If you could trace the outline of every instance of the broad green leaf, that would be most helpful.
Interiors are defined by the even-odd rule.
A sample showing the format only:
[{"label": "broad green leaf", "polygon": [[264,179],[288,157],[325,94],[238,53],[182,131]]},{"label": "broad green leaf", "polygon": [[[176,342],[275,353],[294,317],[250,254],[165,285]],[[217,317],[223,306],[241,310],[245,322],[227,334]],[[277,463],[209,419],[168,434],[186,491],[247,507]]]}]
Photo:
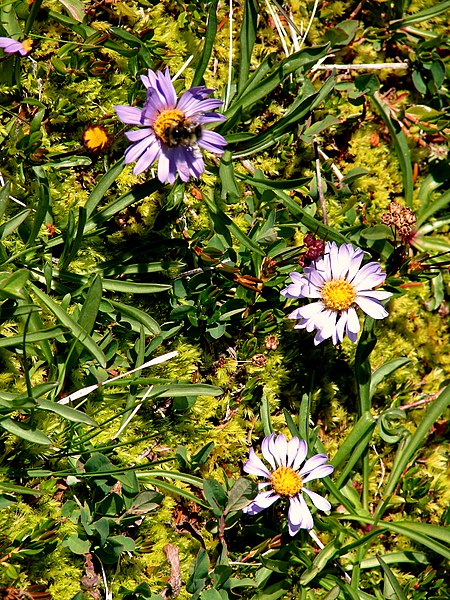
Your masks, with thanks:
[{"label": "broad green leaf", "polygon": [[255,498],[258,492],[258,488],[255,482],[253,482],[249,479],[240,476],[236,481],[228,493],[228,501],[226,505],[224,513],[228,514],[231,512],[240,510],[249,504],[249,502]]},{"label": "broad green leaf", "polygon": [[0,273],[0,299],[10,298],[17,299],[24,299],[25,295],[23,289],[29,279],[30,273],[27,269],[20,269],[11,274],[3,272]]},{"label": "broad green leaf", "polygon": [[77,534],[72,534],[62,542],[62,545],[69,548],[74,554],[86,555],[90,549],[90,542],[87,540],[83,540],[76,535]]},{"label": "broad green leaf", "polygon": [[222,486],[216,481],[212,479],[205,479],[203,483],[203,487],[204,495],[209,504],[212,509],[214,514],[219,517],[224,513],[225,507],[227,503],[227,495]]}]

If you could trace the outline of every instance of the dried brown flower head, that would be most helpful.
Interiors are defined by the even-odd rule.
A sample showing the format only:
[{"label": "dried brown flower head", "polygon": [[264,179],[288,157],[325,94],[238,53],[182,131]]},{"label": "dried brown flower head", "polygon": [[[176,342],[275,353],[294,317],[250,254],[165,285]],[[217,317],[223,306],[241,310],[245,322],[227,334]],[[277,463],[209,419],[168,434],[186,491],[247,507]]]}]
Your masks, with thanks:
[{"label": "dried brown flower head", "polygon": [[410,208],[403,206],[393,200],[389,206],[389,211],[383,214],[381,219],[383,224],[394,227],[404,242],[410,238],[414,231],[413,226],[416,222],[416,217],[414,213]]}]

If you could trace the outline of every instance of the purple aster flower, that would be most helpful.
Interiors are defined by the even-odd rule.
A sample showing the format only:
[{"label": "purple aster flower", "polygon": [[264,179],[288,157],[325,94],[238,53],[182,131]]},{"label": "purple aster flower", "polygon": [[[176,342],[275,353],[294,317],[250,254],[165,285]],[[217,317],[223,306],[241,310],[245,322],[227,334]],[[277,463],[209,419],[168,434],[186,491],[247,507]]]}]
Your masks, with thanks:
[{"label": "purple aster flower", "polygon": [[283,434],[272,434],[263,439],[261,446],[263,457],[271,467],[271,471],[256,454],[252,447],[243,468],[246,473],[266,478],[267,482],[258,484],[260,491],[256,498],[242,511],[248,514],[253,515],[257,514],[274,503],[281,498],[289,499],[288,522],[289,532],[291,536],[295,535],[299,529],[312,529],[314,525],[313,518],[304,498],[304,494],[309,497],[316,508],[323,511],[331,510],[331,504],[323,497],[305,487],[305,483],[330,475],[334,469],[333,465],[325,464],[328,460],[326,454],[317,454],[305,461],[308,449],[307,443],[295,436],[288,442]]},{"label": "purple aster flower", "polygon": [[141,129],[128,132],[124,135],[133,143],[125,152],[125,164],[137,161],[133,170],[134,175],[141,173],[158,160],[158,179],[162,182],[174,183],[177,173],[185,183],[191,176],[198,177],[204,172],[204,161],[200,148],[219,155],[223,154],[227,141],[219,134],[203,128],[206,124],[227,120],[224,116],[214,111],[222,105],[222,101],[207,98],[214,90],[202,86],[194,87],[188,90],[178,99],[168,69],[164,72],[148,70],[148,75],[141,78],[147,90],[147,96],[143,109],[127,106],[115,106],[116,113],[122,122],[133,125],[139,125]]},{"label": "purple aster flower", "polygon": [[302,275],[296,272],[290,273],[292,282],[280,293],[288,298],[310,298],[316,301],[295,310],[288,317],[299,321],[294,328],[304,328],[309,332],[317,330],[314,341],[316,345],[331,337],[333,344],[341,343],[346,333],[352,342],[356,342],[360,329],[360,325],[356,309],[358,307],[373,319],[382,319],[389,316],[381,302],[392,296],[390,292],[372,289],[383,283],[386,277],[378,262],[370,262],[361,267],[364,253],[361,249],[355,248],[350,244],[344,244],[339,247],[333,242],[326,242],[324,256],[308,267],[304,267]]},{"label": "purple aster flower", "polygon": [[0,48],[3,48],[4,52],[10,54],[19,53],[23,56],[27,55],[30,51],[32,46],[33,40],[27,39],[22,42],[20,42],[8,37],[0,37]]}]

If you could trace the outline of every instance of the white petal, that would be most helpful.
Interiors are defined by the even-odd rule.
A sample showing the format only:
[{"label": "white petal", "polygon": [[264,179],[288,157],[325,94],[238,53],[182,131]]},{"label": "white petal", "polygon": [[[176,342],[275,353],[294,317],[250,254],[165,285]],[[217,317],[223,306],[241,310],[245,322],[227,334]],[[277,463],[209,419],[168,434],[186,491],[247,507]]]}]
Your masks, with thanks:
[{"label": "white petal", "polygon": [[373,300],[369,298],[361,297],[357,296],[355,303],[367,314],[371,317],[375,319],[384,319],[389,314],[381,304],[377,300]]},{"label": "white petal", "polygon": [[308,449],[307,444],[305,440],[299,440],[299,446],[296,457],[295,458],[292,465],[293,470],[297,471],[302,463],[303,463],[306,457]]},{"label": "white petal", "polygon": [[347,333],[350,332],[354,334],[358,334],[360,330],[360,325],[358,317],[356,310],[352,307],[350,307],[347,312]]},{"label": "white petal", "polygon": [[316,479],[320,479],[328,476],[334,471],[334,467],[330,464],[327,464],[319,466],[309,473],[306,477],[302,478],[303,484],[308,482]]},{"label": "white petal", "polygon": [[249,455],[249,459],[244,463],[243,470],[247,473],[254,475],[270,478],[271,474],[259,457],[256,454],[253,448],[250,448]]},{"label": "white petal", "polygon": [[325,463],[328,459],[327,455],[323,454],[317,454],[307,460],[302,468],[299,473],[302,476],[309,473],[317,467]]},{"label": "white petal", "polygon": [[287,442],[286,438],[284,434],[280,434],[273,439],[272,449],[273,448],[272,452],[276,459],[279,465],[286,466],[287,458]]},{"label": "white petal", "polygon": [[242,508],[243,512],[252,515],[257,514],[263,510],[269,507],[279,499],[279,495],[275,494],[271,490],[267,492],[263,492],[259,493],[253,501],[243,509]]},{"label": "white petal", "polygon": [[287,447],[287,461],[286,466],[291,467],[295,459],[299,449],[300,441],[298,437],[294,437],[288,442]]},{"label": "white petal", "polygon": [[313,519],[310,511],[302,495],[299,495],[290,499],[290,507],[288,515],[289,531],[290,535],[295,535],[300,528],[305,529],[312,529],[314,525]]},{"label": "white petal", "polygon": [[331,505],[328,500],[324,498],[318,494],[312,491],[302,487],[302,491],[308,495],[316,508],[323,511],[327,511],[331,510]]},{"label": "white petal", "polygon": [[271,466],[273,470],[276,470],[277,466],[275,462],[274,458],[270,451],[269,442],[271,439],[276,434],[272,434],[269,436],[265,436],[261,444],[261,449],[263,456]]}]

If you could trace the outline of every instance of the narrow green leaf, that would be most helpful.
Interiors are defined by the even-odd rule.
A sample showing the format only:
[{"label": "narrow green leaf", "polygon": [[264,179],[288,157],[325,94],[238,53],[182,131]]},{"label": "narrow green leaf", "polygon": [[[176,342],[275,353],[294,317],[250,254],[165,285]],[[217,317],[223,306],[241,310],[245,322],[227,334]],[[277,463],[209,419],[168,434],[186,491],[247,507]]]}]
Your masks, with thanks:
[{"label": "narrow green leaf", "polygon": [[395,151],[400,164],[403,177],[403,183],[406,203],[408,207],[412,208],[413,192],[414,185],[411,158],[406,136],[400,127],[399,123],[392,119],[389,108],[385,102],[381,98],[379,94],[375,93],[371,98],[371,100],[389,130]]},{"label": "narrow green leaf", "polygon": [[27,218],[30,215],[31,211],[30,209],[25,209],[27,210],[22,211],[4,223],[0,227],[0,241],[6,238],[18,228]]},{"label": "narrow green leaf", "polygon": [[[0,220],[3,216],[9,201],[10,189],[11,186],[9,181],[7,184],[0,188]],[[0,142],[1,144],[1,139]]]},{"label": "narrow green leaf", "polygon": [[380,518],[386,509],[397,484],[409,463],[428,435],[432,425],[446,409],[450,402],[450,386],[447,386],[430,406],[411,438],[405,445],[401,453],[397,454],[394,464],[383,493],[384,500],[379,506],[376,512],[377,518]]},{"label": "narrow green leaf", "polygon": [[64,326],[68,327],[72,334],[92,355],[99,363],[101,366],[106,367],[106,358],[103,352],[81,326],[71,317],[51,298],[33,284],[30,284],[30,286],[36,296],[56,317]]},{"label": "narrow green leaf", "polygon": [[442,194],[439,198],[423,205],[420,211],[417,216],[417,221],[416,226],[419,227],[424,223],[435,213],[446,208],[450,201],[450,189]]},{"label": "narrow green leaf", "polygon": [[[245,111],[251,107],[256,105],[261,99],[269,97],[272,91],[290,74],[301,69],[305,72],[310,68],[316,64],[319,59],[325,56],[329,45],[321,46],[307,48],[293,54],[281,61],[276,61],[273,67],[262,77],[253,77],[244,88],[241,94],[234,98],[232,104],[224,114],[230,119],[240,110]],[[271,66],[270,61],[266,61],[266,66]]]},{"label": "narrow green leaf", "polygon": [[[313,232],[321,238],[337,242],[338,244],[349,243],[349,240],[343,235],[339,233],[332,228],[325,225],[320,221],[313,217],[294,200],[282,191],[275,190],[275,194],[279,196],[286,208],[291,211],[292,215],[300,221],[308,230]],[[254,187],[258,187],[256,183]]]},{"label": "narrow green leaf", "polygon": [[390,375],[398,369],[412,361],[408,358],[400,358],[388,361],[374,371],[371,376],[371,382],[370,384],[369,395],[371,399],[375,393],[377,386],[383,381]]},{"label": "narrow green leaf", "polygon": [[33,245],[39,233],[40,229],[46,218],[51,200],[48,180],[44,169],[39,166],[32,167],[32,168],[37,178],[39,187],[38,190],[38,205],[34,214],[34,218],[27,242],[27,246]]},{"label": "narrow green leaf", "polygon": [[396,595],[398,600],[408,600],[397,580],[394,574],[385,561],[377,554],[376,557],[383,571],[394,591]]},{"label": "narrow green leaf", "polygon": [[108,301],[118,312],[130,317],[131,317],[146,327],[149,334],[154,335],[158,335],[162,332],[157,322],[143,311],[139,309],[132,306],[109,299]]},{"label": "narrow green leaf", "polygon": [[78,410],[53,402],[45,400],[39,400],[38,403],[39,408],[46,411],[52,412],[72,422],[86,424],[95,427],[99,426],[98,425],[95,420],[86,414]]},{"label": "narrow green leaf", "polygon": [[4,492],[16,493],[21,494],[37,496],[41,496],[42,492],[34,489],[26,488],[26,487],[8,483],[2,481],[0,484],[0,490]]},{"label": "narrow green leaf", "polygon": [[0,427],[4,429],[10,433],[20,438],[35,444],[45,445],[49,445],[53,442],[41,431],[37,429],[27,428],[24,425],[17,422],[8,417],[1,419],[0,420]]},{"label": "narrow green leaf", "polygon": [[68,332],[68,329],[58,326],[47,328],[33,333],[27,333],[25,337],[24,334],[0,338],[0,347],[17,347],[23,345],[24,339],[26,343],[32,343],[54,338],[64,334]]},{"label": "narrow green leaf", "polygon": [[256,37],[258,15],[259,9],[258,2],[255,0],[245,0],[244,13],[240,36],[240,58],[239,65],[238,88],[239,95],[247,84],[250,70],[251,58]]},{"label": "narrow green leaf", "polygon": [[222,212],[218,206],[207,196],[204,197],[209,210],[213,222],[220,224],[227,228],[231,234],[235,236],[238,241],[245,247],[261,256],[265,256],[263,250],[244,233],[226,214]]},{"label": "narrow green leaf", "polygon": [[232,158],[231,152],[227,149],[222,156],[219,167],[219,174],[222,186],[222,191],[221,195],[222,199],[227,199],[231,202],[236,201],[236,199],[240,197],[240,191],[237,185]]},{"label": "narrow green leaf", "polygon": [[101,179],[94,189],[85,205],[86,213],[88,219],[101,201],[104,195],[108,190],[123,170],[124,168],[124,159],[122,159],[114,165],[109,170]]},{"label": "narrow green leaf", "polygon": [[205,72],[210,60],[217,31],[217,4],[212,1],[209,11],[204,43],[201,59],[195,71],[191,88],[202,84],[203,80],[203,76]]},{"label": "narrow green leaf", "polygon": [[338,451],[330,462],[336,469],[347,459],[352,456],[356,448],[362,439],[369,438],[369,439],[375,427],[375,420],[369,411],[364,413],[353,427],[351,431],[345,440],[340,446]]},{"label": "narrow green leaf", "polygon": [[446,0],[438,3],[430,7],[417,12],[402,19],[390,22],[389,27],[397,29],[419,23],[427,20],[432,19],[441,14],[448,11],[450,8],[450,1]]},{"label": "narrow green leaf", "polygon": [[125,194],[112,202],[96,214],[88,218],[84,232],[85,234],[94,230],[114,216],[123,210],[142,199],[163,188],[163,184],[155,178],[137,186],[131,191]]},{"label": "narrow green leaf", "polygon": [[270,409],[267,394],[264,393],[262,394],[260,411],[261,415],[261,420],[263,427],[265,436],[269,436],[273,431],[270,416]]}]

